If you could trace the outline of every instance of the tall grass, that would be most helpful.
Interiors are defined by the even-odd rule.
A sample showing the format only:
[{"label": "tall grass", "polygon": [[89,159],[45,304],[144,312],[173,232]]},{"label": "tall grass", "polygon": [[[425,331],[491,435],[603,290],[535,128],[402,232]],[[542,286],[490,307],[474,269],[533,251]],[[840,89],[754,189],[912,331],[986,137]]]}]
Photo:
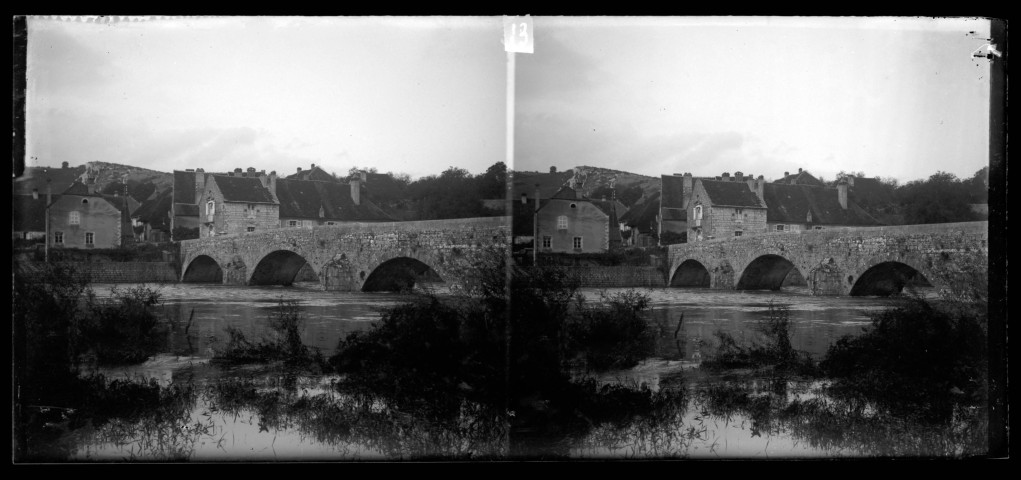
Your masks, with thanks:
[{"label": "tall grass", "polygon": [[307,346],[302,342],[301,335],[303,324],[298,303],[293,300],[280,299],[268,319],[270,334],[269,339],[265,337],[253,342],[247,339],[241,330],[231,326],[225,328],[229,340],[224,347],[215,349],[213,359],[218,362],[240,364],[282,361],[289,365],[321,368],[326,365],[325,359],[317,348]]}]

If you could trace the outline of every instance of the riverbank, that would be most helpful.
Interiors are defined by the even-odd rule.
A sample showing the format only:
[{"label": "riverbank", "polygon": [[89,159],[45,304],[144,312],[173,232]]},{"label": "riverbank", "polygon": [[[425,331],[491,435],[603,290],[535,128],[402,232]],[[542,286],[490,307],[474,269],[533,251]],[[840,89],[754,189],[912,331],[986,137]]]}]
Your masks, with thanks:
[{"label": "riverbank", "polygon": [[[644,288],[667,287],[664,272],[657,267],[647,266],[563,266],[559,268],[566,273],[567,277],[577,282],[579,287],[604,288],[626,288],[631,287]],[[525,267],[526,271],[533,267]]]},{"label": "riverbank", "polygon": [[[167,262],[114,262],[50,262],[56,265],[72,268],[77,271],[87,274],[92,283],[177,283],[179,279],[179,274],[174,264]],[[13,266],[18,273],[31,277],[41,274],[44,263],[31,261],[15,261]]]}]

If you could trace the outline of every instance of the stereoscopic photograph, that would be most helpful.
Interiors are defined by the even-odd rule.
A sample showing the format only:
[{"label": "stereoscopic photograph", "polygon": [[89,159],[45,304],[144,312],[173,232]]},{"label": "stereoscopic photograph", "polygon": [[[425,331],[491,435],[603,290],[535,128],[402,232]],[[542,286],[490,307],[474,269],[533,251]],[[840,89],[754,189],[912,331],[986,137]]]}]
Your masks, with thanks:
[{"label": "stereoscopic photograph", "polygon": [[1006,21],[986,17],[581,16],[15,16],[12,176],[12,464],[283,462],[524,462],[1007,458],[1005,282]]}]

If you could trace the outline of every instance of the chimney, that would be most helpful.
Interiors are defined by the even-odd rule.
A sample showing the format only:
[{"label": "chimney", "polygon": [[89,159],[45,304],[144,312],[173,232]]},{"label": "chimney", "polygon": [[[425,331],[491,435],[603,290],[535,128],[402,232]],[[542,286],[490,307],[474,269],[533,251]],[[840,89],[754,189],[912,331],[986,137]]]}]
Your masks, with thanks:
[{"label": "chimney", "polygon": [[526,193],[522,193],[521,196],[521,204],[523,205],[527,205],[527,195]]},{"label": "chimney", "polygon": [[799,174],[802,173],[802,167],[801,169],[799,166],[798,171]]},{"label": "chimney", "polygon": [[687,208],[690,198],[692,194],[693,184],[693,180],[692,176],[690,172],[685,172],[683,176],[683,208]]},{"label": "chimney", "polygon": [[63,161],[65,162],[62,162],[62,169],[66,169],[69,168],[69,163],[67,161]]},{"label": "chimney", "polygon": [[257,170],[253,167],[248,167],[247,170],[248,173],[255,173],[256,171]]},{"label": "chimney", "polygon": [[315,169],[316,167],[317,166],[313,163],[312,162],[310,169],[311,171],[311,169]]},{"label": "chimney", "polygon": [[276,171],[272,171],[268,176],[268,187],[272,194],[274,198],[278,198],[276,196],[277,175]]},{"label": "chimney", "polygon": [[363,170],[359,171],[359,176],[360,180],[364,183],[367,183],[367,172]]},{"label": "chimney", "polygon": [[785,171],[784,174],[784,178],[789,177],[789,171]]},{"label": "chimney", "polygon": [[841,179],[837,185],[838,200],[840,204],[842,209],[847,209],[847,204],[848,184],[845,179]]},{"label": "chimney", "polygon": [[551,166],[549,170],[550,173],[556,173],[557,169],[556,166]]},{"label": "chimney", "polygon": [[854,181],[855,177],[852,175],[850,175],[846,177],[849,187],[854,187]]},{"label": "chimney", "polygon": [[735,181],[740,182],[744,181],[743,174],[742,172],[738,171],[736,171],[734,177],[735,177]]},{"label": "chimney", "polygon": [[540,195],[539,184],[535,184],[536,189],[535,192],[535,211],[539,211],[538,210],[540,206]]},{"label": "chimney", "polygon": [[352,200],[355,205],[360,205],[360,198],[361,180],[359,179],[349,181]]},{"label": "chimney", "polygon": [[189,172],[193,172],[196,170],[194,169],[187,169],[184,171]]},{"label": "chimney", "polygon": [[297,171],[299,174],[302,170],[302,167],[297,167]]},{"label": "chimney", "polygon": [[32,196],[34,200],[38,200],[39,198],[38,188],[33,188],[32,195]]},{"label": "chimney", "polygon": [[725,181],[729,181],[731,180],[729,172],[723,172],[722,176],[722,180]]}]

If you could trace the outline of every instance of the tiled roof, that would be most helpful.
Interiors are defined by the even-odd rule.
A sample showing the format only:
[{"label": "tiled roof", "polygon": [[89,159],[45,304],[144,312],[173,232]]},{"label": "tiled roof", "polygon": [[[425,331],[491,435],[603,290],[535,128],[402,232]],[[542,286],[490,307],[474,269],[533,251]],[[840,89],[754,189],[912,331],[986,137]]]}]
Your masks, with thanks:
[{"label": "tiled roof", "polygon": [[662,208],[671,208],[684,209],[684,177],[673,175],[661,175],[662,185],[662,196],[661,198]]},{"label": "tiled roof", "polygon": [[824,186],[824,183],[817,179],[806,171],[802,171],[787,175],[773,182],[777,184],[790,184],[803,185]]},{"label": "tiled roof", "polygon": [[173,203],[173,212],[175,216],[198,216],[200,211],[198,205],[194,204],[178,203]]},{"label": "tiled roof", "polygon": [[79,181],[74,181],[68,188],[62,192],[65,195],[95,196],[95,194],[90,194],[87,186]]},{"label": "tiled roof", "polygon": [[[45,231],[46,199],[46,195],[40,195],[38,199],[33,199],[32,195],[12,195],[12,223],[13,231],[24,231],[41,232]],[[60,198],[57,195],[53,195],[51,200],[56,201]]]},{"label": "tiled roof", "polygon": [[680,208],[665,208],[665,207],[661,209],[661,216],[663,220],[670,221],[686,221],[686,209]]},{"label": "tiled roof", "polygon": [[805,185],[765,184],[763,189],[767,207],[767,222],[807,223],[808,213],[811,212],[811,223],[823,225],[875,225],[879,223],[849,199],[847,209],[841,208],[837,188]]},{"label": "tiled roof", "polygon": [[700,180],[702,186],[713,205],[726,206],[756,208],[764,208],[765,206],[755,193],[751,191],[747,183],[735,181],[726,181]]},{"label": "tiled roof", "polygon": [[268,188],[264,186],[259,178],[255,177],[244,177],[220,175],[211,175],[210,179],[215,182],[223,196],[225,201],[232,202],[263,203],[276,203],[273,198]]},{"label": "tiled roof", "polygon": [[178,171],[173,172],[174,181],[173,186],[173,203],[193,204],[196,199],[195,182],[196,176],[196,172]]},{"label": "tiled roof", "polygon": [[293,180],[300,180],[323,181],[338,183],[340,181],[318,166],[287,176],[286,179]]},{"label": "tiled roof", "polygon": [[54,167],[26,167],[22,176],[12,179],[12,194],[31,194],[33,189],[37,189],[41,196],[46,195],[47,183],[47,178],[53,195],[59,194],[71,186],[85,170],[85,165],[76,167],[66,168]]},{"label": "tiled roof", "polygon": [[512,183],[512,199],[519,200],[523,193],[530,199],[535,198],[536,184],[538,184],[540,198],[551,198],[560,188],[566,184],[573,175],[573,170],[568,170],[563,172],[549,173],[518,171],[509,172],[509,177]]},{"label": "tiled roof", "polygon": [[661,193],[655,192],[643,201],[635,205],[626,213],[620,218],[620,222],[637,229],[641,232],[647,233],[653,230],[653,227],[660,209],[659,209]]},{"label": "tiled roof", "polygon": [[576,191],[572,188],[566,186],[562,186],[551,198],[563,199],[574,200],[579,198]]},{"label": "tiled roof", "polygon": [[[395,221],[387,214],[363,195],[360,199],[360,205],[356,205],[351,197],[351,185],[333,182],[278,179],[276,183],[276,191],[280,204],[280,218],[301,218],[346,221]],[[320,208],[324,216],[320,217]]]}]

